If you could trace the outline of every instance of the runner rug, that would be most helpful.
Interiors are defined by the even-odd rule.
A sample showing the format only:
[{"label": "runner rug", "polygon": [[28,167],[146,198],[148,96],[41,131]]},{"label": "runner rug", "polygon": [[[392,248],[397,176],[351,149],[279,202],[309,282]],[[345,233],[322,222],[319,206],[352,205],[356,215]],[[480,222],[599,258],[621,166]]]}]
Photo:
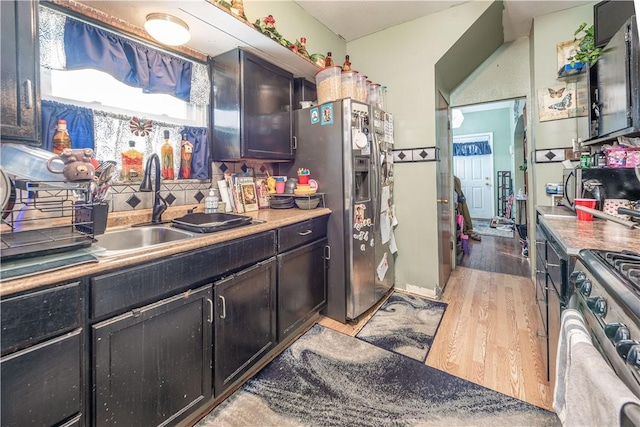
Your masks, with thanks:
[{"label": "runner rug", "polygon": [[559,420],[553,413],[430,367],[410,358],[380,348],[361,340],[315,324],[293,344],[198,423],[198,427],[279,426],[363,426],[560,426]]},{"label": "runner rug", "polygon": [[407,356],[424,363],[426,359],[447,304],[418,297],[398,292],[394,292],[365,325],[356,337],[384,349]]}]

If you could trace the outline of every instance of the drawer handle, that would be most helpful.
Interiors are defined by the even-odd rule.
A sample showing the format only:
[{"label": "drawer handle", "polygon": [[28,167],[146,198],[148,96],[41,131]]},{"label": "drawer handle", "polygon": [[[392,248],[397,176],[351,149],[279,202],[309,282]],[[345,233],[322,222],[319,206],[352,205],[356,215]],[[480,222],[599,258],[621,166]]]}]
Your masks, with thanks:
[{"label": "drawer handle", "polygon": [[558,264],[557,264],[547,263],[547,267],[562,267]]},{"label": "drawer handle", "polygon": [[303,232],[299,232],[298,235],[300,236],[304,236],[308,235],[312,233],[312,230],[309,229]]},{"label": "drawer handle", "polygon": [[295,136],[292,137],[293,141],[293,149],[296,150],[297,148],[297,137]]},{"label": "drawer handle", "polygon": [[213,323],[213,302],[211,299],[207,298],[206,300],[209,305],[209,315],[208,320],[207,318],[208,323]]},{"label": "drawer handle", "polygon": [[330,247],[329,245],[325,245],[325,260],[330,260],[331,258],[331,254]]},{"label": "drawer handle", "polygon": [[222,313],[220,316],[221,319],[225,319],[226,317],[226,302],[224,296],[219,296],[222,302]]}]

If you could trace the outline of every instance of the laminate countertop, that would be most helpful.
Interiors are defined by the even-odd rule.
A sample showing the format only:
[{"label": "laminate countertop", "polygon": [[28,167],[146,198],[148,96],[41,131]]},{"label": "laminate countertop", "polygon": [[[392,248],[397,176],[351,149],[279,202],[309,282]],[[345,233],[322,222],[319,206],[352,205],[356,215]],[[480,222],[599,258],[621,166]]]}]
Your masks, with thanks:
[{"label": "laminate countertop", "polygon": [[[3,280],[0,284],[0,296],[31,290],[40,287],[73,280],[157,259],[241,238],[262,232],[276,229],[310,219],[330,214],[332,210],[325,208],[319,208],[311,210],[303,210],[295,209],[268,209],[242,214],[249,216],[258,221],[248,225],[213,233],[203,234],[194,233],[194,237],[164,245],[160,247],[143,249],[130,253],[108,257],[98,257],[98,262],[74,266],[20,278]],[[106,230],[122,228],[125,221],[116,217],[114,221],[108,223],[117,225]]]},{"label": "laminate countertop", "polygon": [[541,206],[536,208],[539,223],[548,231],[569,256],[576,256],[581,249],[596,249],[616,251],[627,250],[640,252],[640,229],[634,229],[603,219],[595,218],[591,221],[578,220],[574,212],[564,207],[553,207]]}]

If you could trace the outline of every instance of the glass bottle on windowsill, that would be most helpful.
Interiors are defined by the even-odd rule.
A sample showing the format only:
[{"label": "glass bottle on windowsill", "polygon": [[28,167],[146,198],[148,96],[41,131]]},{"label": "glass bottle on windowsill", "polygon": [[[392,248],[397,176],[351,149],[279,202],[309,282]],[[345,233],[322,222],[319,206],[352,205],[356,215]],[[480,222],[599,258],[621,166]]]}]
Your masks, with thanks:
[{"label": "glass bottle on windowsill", "polygon": [[174,157],[173,148],[169,142],[170,134],[169,130],[164,130],[164,142],[161,148],[161,162],[162,178],[165,179],[171,180],[175,179],[174,172]]},{"label": "glass bottle on windowsill", "polygon": [[53,136],[52,141],[52,149],[53,153],[60,155],[65,148],[71,148],[71,139],[67,129],[67,123],[65,119],[61,119],[57,121],[57,129]]}]

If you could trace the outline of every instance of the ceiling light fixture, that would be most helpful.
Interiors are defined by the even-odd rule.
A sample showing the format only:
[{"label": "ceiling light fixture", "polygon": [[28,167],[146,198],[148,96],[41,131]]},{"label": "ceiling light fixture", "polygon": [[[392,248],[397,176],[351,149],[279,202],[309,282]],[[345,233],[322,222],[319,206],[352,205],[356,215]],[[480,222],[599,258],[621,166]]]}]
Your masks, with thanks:
[{"label": "ceiling light fixture", "polygon": [[149,35],[159,42],[171,46],[182,45],[190,40],[190,34],[188,25],[185,22],[178,18],[164,13],[153,13],[148,15],[147,15],[145,24],[144,25],[145,29]]}]

